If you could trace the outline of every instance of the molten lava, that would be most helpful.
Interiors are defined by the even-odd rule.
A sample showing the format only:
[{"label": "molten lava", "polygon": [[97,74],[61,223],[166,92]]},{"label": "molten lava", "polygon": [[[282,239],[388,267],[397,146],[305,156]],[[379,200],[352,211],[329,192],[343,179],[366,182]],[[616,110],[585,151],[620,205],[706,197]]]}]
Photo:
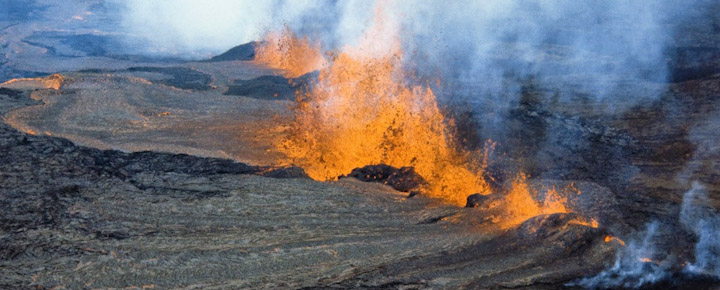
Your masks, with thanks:
[{"label": "molten lava", "polygon": [[616,237],[608,235],[606,235],[604,239],[605,242],[608,243],[612,241],[614,241],[618,243],[622,246],[625,246],[625,242],[622,240]]},{"label": "molten lava", "polygon": [[64,78],[59,74],[55,74],[48,76],[44,77],[32,78],[24,78],[12,79],[0,84],[0,87],[5,87],[5,88],[26,90],[31,89],[48,89],[59,90],[64,82]]},{"label": "molten lava", "polygon": [[[554,188],[548,189],[545,193],[545,199],[541,202],[537,202],[533,196],[537,196],[537,192],[530,188],[527,182],[527,177],[523,174],[519,174],[512,182],[511,189],[505,197],[505,202],[503,205],[503,220],[499,222],[503,225],[509,227],[519,224],[528,219],[537,215],[559,213],[567,213],[571,211],[566,208],[567,199],[561,196]],[[567,195],[571,187],[565,189],[565,196]]]},{"label": "molten lava", "polygon": [[[382,23],[377,21],[375,26],[367,32],[360,47],[346,48],[338,54],[330,65],[320,71],[318,82],[305,92],[298,95],[298,104],[295,110],[295,120],[290,129],[288,137],[278,148],[296,164],[304,168],[312,178],[320,180],[332,180],[358,167],[383,163],[396,167],[411,166],[429,183],[423,190],[428,195],[441,198],[463,206],[468,195],[476,192],[488,193],[490,189],[482,177],[480,165],[468,161],[467,155],[457,151],[451,142],[451,125],[439,109],[433,92],[429,87],[409,84],[410,75],[403,69],[401,62],[403,56],[398,39],[387,44],[388,50],[380,54],[364,47],[372,45],[376,33],[383,33]],[[303,49],[292,49],[293,43],[306,47],[293,36],[283,36],[277,38],[289,40],[287,51],[300,51]],[[320,55],[318,51],[310,55]]]},{"label": "molten lava", "polygon": [[[489,194],[491,190],[482,175],[487,165],[488,149],[483,152],[466,152],[458,150],[453,138],[454,122],[443,114],[430,87],[412,83],[413,74],[404,70],[402,45],[395,29],[388,29],[379,11],[374,23],[365,33],[358,46],[344,48],[333,55],[332,60],[326,62],[316,59],[322,55],[319,45],[311,45],[309,39],[296,37],[287,27],[281,34],[270,33],[265,43],[258,51],[258,61],[272,67],[284,69],[291,77],[322,67],[317,81],[298,94],[294,121],[287,129],[287,138],[276,147],[293,163],[305,169],[310,177],[317,180],[333,180],[359,167],[381,163],[397,167],[411,166],[428,182],[421,189],[424,194],[461,206],[465,205],[468,195],[475,193]],[[503,225],[516,225],[535,215],[570,212],[554,189],[547,192],[543,201],[539,202],[533,198],[538,192],[530,189],[523,174],[519,174],[506,197],[503,206]],[[494,145],[490,142],[485,147]]]},{"label": "molten lava", "polygon": [[265,36],[265,40],[256,46],[256,54],[255,61],[260,64],[266,65],[270,67],[282,70],[285,77],[292,78],[296,78],[304,74],[320,69],[325,63],[320,44],[316,42],[312,43],[305,37],[300,38],[290,31],[288,26],[281,32],[270,32]]},{"label": "molten lava", "polygon": [[599,223],[597,220],[593,219],[590,219],[582,218],[580,219],[576,219],[569,222],[569,224],[581,225],[584,226],[593,228],[597,228],[599,227]]}]

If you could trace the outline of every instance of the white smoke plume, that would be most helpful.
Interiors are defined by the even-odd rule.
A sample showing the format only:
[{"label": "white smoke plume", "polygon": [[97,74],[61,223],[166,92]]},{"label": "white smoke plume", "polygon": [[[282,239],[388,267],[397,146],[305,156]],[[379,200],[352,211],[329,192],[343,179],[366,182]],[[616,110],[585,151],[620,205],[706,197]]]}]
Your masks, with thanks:
[{"label": "white smoke plume", "polygon": [[680,269],[681,274],[691,277],[698,276],[720,280],[720,215],[712,208],[708,206],[709,202],[706,188],[698,182],[693,182],[691,189],[684,194],[679,218],[680,224],[697,238],[697,242],[694,248],[694,258],[690,261],[681,261],[671,254],[669,255],[658,249],[660,244],[667,238],[658,234],[658,227],[665,226],[656,221],[650,223],[645,231],[637,235],[640,239],[631,240],[626,246],[618,251],[616,260],[612,267],[603,271],[596,276],[585,278],[568,285],[589,288],[637,288],[654,284],[671,277],[679,277],[672,272],[674,268]]},{"label": "white smoke plume", "polygon": [[702,275],[708,275],[720,278],[720,217],[713,208],[708,206],[709,201],[706,188],[698,182],[694,182],[691,190],[686,193],[683,198],[683,203],[680,215],[680,222],[687,230],[691,232],[699,239],[695,247],[695,260],[686,266],[685,270],[691,273]]},{"label": "white smoke plume", "polygon": [[627,246],[619,250],[615,262],[611,268],[603,271],[596,276],[583,279],[569,286],[579,286],[587,288],[637,288],[647,284],[655,283],[663,279],[668,276],[667,265],[653,260],[657,253],[656,244],[657,240],[658,223],[654,222],[649,224],[639,240],[632,240],[627,243]]},{"label": "white smoke plume", "polygon": [[[120,2],[123,8],[121,24],[130,34],[146,38],[156,51],[185,52],[219,51],[262,37],[263,33],[286,24],[298,32],[316,33],[315,37],[337,48],[343,45],[354,44],[364,29],[369,27],[376,6],[383,7],[391,17],[402,23],[404,42],[416,49],[424,50],[438,60],[471,59],[463,68],[466,75],[487,74],[487,67],[498,65],[492,63],[498,52],[510,54],[525,66],[541,60],[564,58],[576,61],[575,65],[589,71],[614,69],[638,70],[645,64],[654,64],[660,56],[670,32],[662,29],[660,22],[674,11],[674,6],[651,1],[456,1],[440,4],[435,1],[340,1],[318,0],[290,1],[201,0],[150,1],[129,0]],[[547,47],[560,44],[568,49],[549,55]],[[513,67],[517,70],[542,71],[543,67]]]},{"label": "white smoke plume", "polygon": [[260,39],[266,31],[281,28],[284,23],[289,25],[302,20],[303,16],[315,13],[323,9],[325,3],[320,1],[258,1],[236,0],[160,0],[156,1],[129,0],[117,2],[123,8],[120,16],[122,28],[130,35],[147,41],[143,47],[137,46],[132,49],[158,55],[177,55],[189,57],[201,57],[222,52],[236,45]]},{"label": "white smoke plume", "polygon": [[[340,49],[347,45],[356,46],[366,29],[372,26],[376,9],[380,7],[386,20],[394,25],[384,28],[385,35],[375,35],[373,49],[380,53],[392,37],[399,37],[404,47],[404,61],[420,80],[440,80],[441,86],[432,87],[442,106],[449,105],[471,111],[479,128],[477,147],[489,138],[503,145],[514,135],[508,129],[508,121],[522,100],[522,88],[529,83],[537,86],[537,102],[548,107],[579,111],[605,116],[620,115],[637,106],[652,105],[666,90],[670,73],[667,51],[674,46],[679,27],[702,16],[696,13],[713,0],[664,1],[584,0],[541,1],[537,0],[477,1],[467,0],[451,1],[409,0],[387,1],[340,0],[262,1],[232,0],[123,1],[119,2],[121,27],[127,35],[146,40],[132,42],[129,51],[203,59],[249,41],[261,40],[265,32],[282,29],[284,24],[296,33],[321,42],[326,50]],[[582,138],[569,138],[566,130],[548,129],[541,138],[538,153],[555,151],[555,140],[562,140],[564,146],[582,151],[592,145]],[[630,175],[633,169],[617,168],[617,175]]]},{"label": "white smoke plume", "polygon": [[[380,7],[388,20],[398,23],[398,29],[387,29],[387,33],[398,35],[407,49],[406,60],[419,74],[434,78],[440,77],[452,98],[466,98],[479,109],[491,110],[500,116],[518,102],[521,83],[530,78],[555,91],[549,96],[567,102],[586,102],[595,109],[619,113],[632,106],[652,100],[661,94],[668,72],[664,53],[675,33],[674,28],[686,18],[685,7],[708,2],[703,0],[677,1],[617,1],[542,1],[538,0],[480,1],[408,1],[312,0],[290,1],[204,0],[148,1],[130,0],[119,2],[122,9],[120,24],[128,35],[145,39],[144,45],[136,45],[132,48],[161,55],[166,54],[197,58],[219,53],[234,46],[262,38],[267,31],[281,29],[284,24],[296,32],[322,42],[327,50],[357,44],[365,29],[371,26],[376,7]],[[377,42],[388,42],[386,37],[378,36]],[[481,120],[487,123],[503,121],[501,117],[496,120]],[[487,138],[494,138],[489,131]]]}]

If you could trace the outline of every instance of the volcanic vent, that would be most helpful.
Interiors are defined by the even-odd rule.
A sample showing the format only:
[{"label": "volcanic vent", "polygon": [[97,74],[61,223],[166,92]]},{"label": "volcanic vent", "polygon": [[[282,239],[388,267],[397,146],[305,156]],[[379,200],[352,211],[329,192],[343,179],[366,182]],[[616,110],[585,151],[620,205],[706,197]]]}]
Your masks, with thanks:
[{"label": "volcanic vent", "polygon": [[[277,145],[278,150],[287,155],[291,163],[304,168],[311,178],[318,180],[334,180],[366,165],[387,165],[397,168],[407,168],[418,174],[422,182],[417,183],[417,188],[405,189],[460,206],[466,206],[470,195],[492,195],[498,203],[487,203],[485,208],[503,207],[497,218],[505,226],[516,225],[536,215],[571,212],[565,196],[581,192],[533,189],[527,184],[526,175],[521,171],[505,173],[512,175],[507,185],[491,188],[490,183],[496,181],[487,171],[495,143],[488,139],[483,148],[471,151],[460,147],[454,120],[446,116],[429,84],[425,84],[406,68],[401,38],[397,36],[397,25],[378,6],[373,24],[366,30],[356,46],[347,46],[337,51],[322,53],[320,45],[307,37],[299,38],[287,27],[279,32],[272,32],[256,47],[256,62],[276,68],[292,83],[294,78],[307,74],[317,74],[296,91],[296,103],[293,108],[294,118],[286,130],[287,137]],[[394,173],[385,172],[386,178]],[[538,195],[545,197],[538,202]],[[442,85],[438,79],[434,85]],[[364,179],[371,179],[368,174]]]}]

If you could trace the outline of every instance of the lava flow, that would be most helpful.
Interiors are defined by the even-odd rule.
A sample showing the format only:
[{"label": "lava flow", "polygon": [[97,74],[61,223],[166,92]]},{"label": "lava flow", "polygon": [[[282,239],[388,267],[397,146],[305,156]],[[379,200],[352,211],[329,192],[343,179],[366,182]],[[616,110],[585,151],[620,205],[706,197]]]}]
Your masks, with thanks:
[{"label": "lava flow", "polygon": [[[554,188],[548,189],[545,193],[545,199],[541,202],[537,202],[533,197],[533,189],[528,185],[526,176],[521,173],[515,179],[512,183],[511,188],[504,198],[503,216],[502,225],[510,226],[518,224],[528,219],[541,214],[566,213],[571,212],[565,205],[567,199],[562,197]],[[565,195],[569,194],[569,189],[564,190]]]},{"label": "lava flow", "polygon": [[[403,54],[400,38],[385,22],[378,9],[374,24],[367,30],[358,46],[344,48],[338,52],[326,54],[334,56],[330,61],[322,62],[315,59],[318,55],[322,56],[319,45],[310,45],[311,41],[296,36],[287,28],[281,33],[270,33],[258,51],[257,62],[283,70],[286,76],[293,77],[316,70],[319,63],[327,64],[320,69],[318,80],[303,91],[298,91],[294,122],[289,126],[287,137],[277,148],[295,164],[304,168],[310,177],[317,180],[333,180],[359,167],[375,164],[386,164],[396,167],[411,166],[428,182],[420,190],[425,194],[460,206],[465,205],[468,195],[475,193],[488,194],[492,191],[482,175],[487,165],[488,149],[481,152],[463,152],[454,143],[454,121],[443,114],[430,87],[411,83],[414,75],[403,68]],[[503,210],[503,224],[514,225],[536,215],[569,212],[556,191],[547,191],[545,200],[538,202],[532,196],[538,192],[529,188],[524,175],[520,172],[506,195]]]}]

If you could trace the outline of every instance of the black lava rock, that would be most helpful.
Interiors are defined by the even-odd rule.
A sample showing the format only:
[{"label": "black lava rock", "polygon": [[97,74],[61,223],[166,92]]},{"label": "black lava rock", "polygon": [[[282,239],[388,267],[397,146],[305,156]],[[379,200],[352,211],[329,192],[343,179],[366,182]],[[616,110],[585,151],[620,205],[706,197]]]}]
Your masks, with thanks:
[{"label": "black lava rock", "polygon": [[260,43],[256,42],[251,42],[236,46],[221,54],[213,57],[208,62],[233,61],[247,61],[255,59],[255,46]]},{"label": "black lava rock", "polygon": [[292,166],[290,167],[286,167],[273,169],[262,174],[262,176],[274,178],[309,178],[309,177],[303,168]]},{"label": "black lava rock", "polygon": [[491,207],[492,202],[499,200],[500,196],[496,194],[485,194],[475,193],[467,197],[466,207],[470,208],[487,207]]},{"label": "black lava rock", "polygon": [[259,99],[281,99],[290,100],[294,99],[296,88],[290,80],[281,76],[262,76],[257,78],[248,80],[236,80],[234,85],[230,85],[224,95],[232,95],[249,97]]},{"label": "black lava rock", "polygon": [[354,169],[346,177],[353,177],[359,180],[367,182],[376,182],[388,185],[401,192],[409,192],[427,183],[420,175],[416,173],[413,167],[407,167],[397,168],[384,164],[380,164],[376,165],[370,165]]},{"label": "black lava rock", "polygon": [[6,88],[0,88],[0,94],[10,96],[8,97],[14,98],[18,98],[21,94],[21,92],[19,91]]},{"label": "black lava rock", "polygon": [[416,190],[412,191],[410,191],[407,197],[407,198],[411,198],[417,195],[421,194],[421,192]]},{"label": "black lava rock", "polygon": [[210,86],[213,78],[209,75],[194,69],[182,67],[131,67],[126,70],[130,72],[148,72],[161,73],[170,76],[170,79],[154,80],[156,82],[182,89],[197,90],[209,90],[213,87]]},{"label": "black lava rock", "polygon": [[296,96],[296,91],[303,91],[319,76],[319,72],[311,72],[294,79],[290,79],[280,76],[261,76],[257,78],[246,80],[235,80],[233,85],[228,86],[228,90],[222,94],[229,95],[242,96],[259,99],[272,99],[295,100]]}]

